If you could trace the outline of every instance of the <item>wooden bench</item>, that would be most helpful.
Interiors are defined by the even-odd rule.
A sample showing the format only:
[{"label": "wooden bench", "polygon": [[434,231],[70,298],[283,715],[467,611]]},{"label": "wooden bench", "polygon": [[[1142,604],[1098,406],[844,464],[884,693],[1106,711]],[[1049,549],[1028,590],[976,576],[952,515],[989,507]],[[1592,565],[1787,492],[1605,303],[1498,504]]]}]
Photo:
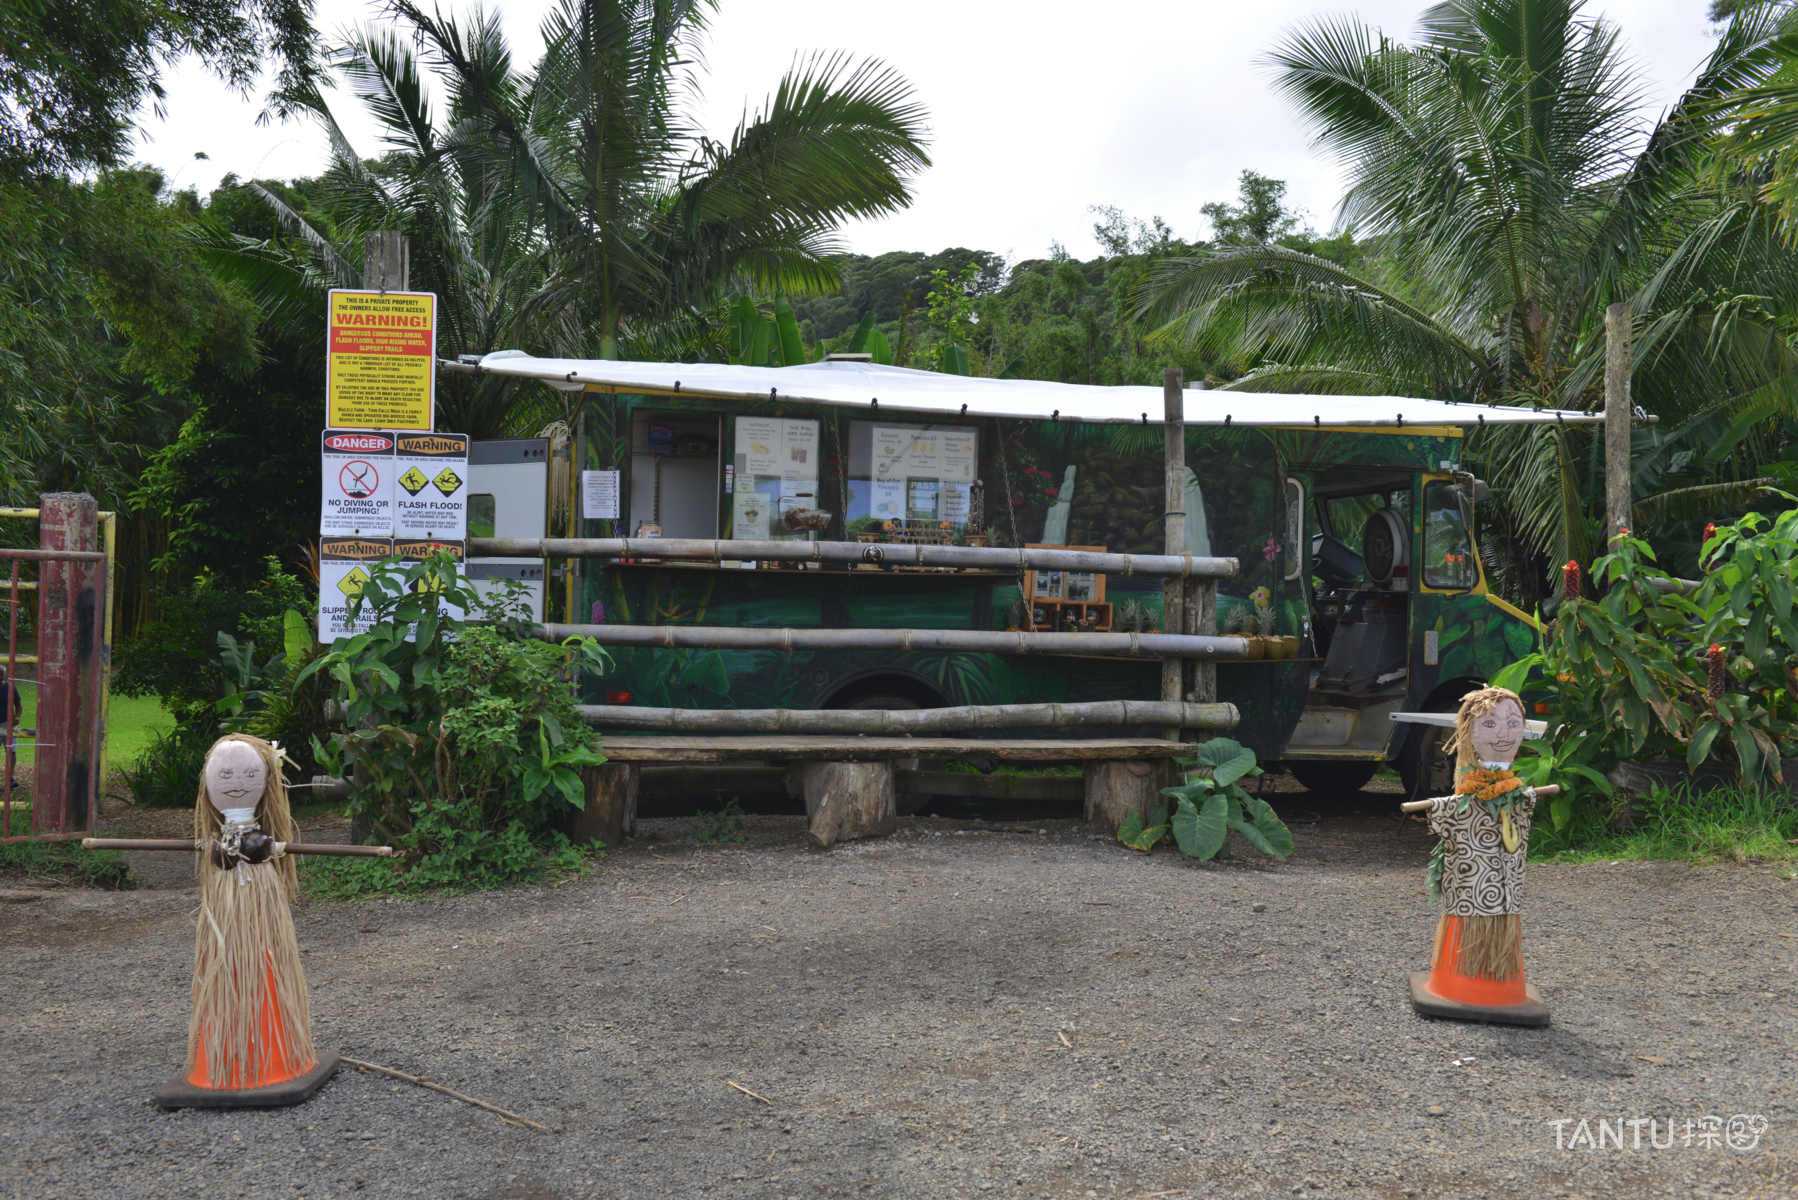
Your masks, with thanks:
[{"label": "wooden bench", "polygon": [[584,771],[585,807],[571,831],[575,840],[617,844],[635,831],[641,767],[646,764],[679,766],[754,761],[787,764],[788,790],[804,798],[812,844],[825,849],[839,841],[888,834],[896,828],[896,761],[921,758],[965,761],[988,759],[1004,762],[1082,762],[1085,816],[1093,825],[1113,833],[1130,810],[1144,814],[1168,781],[1157,765],[1193,752],[1188,743],[1158,739],[1023,740],[951,738],[890,738],[859,736],[747,737],[611,737],[601,747],[609,762]]}]

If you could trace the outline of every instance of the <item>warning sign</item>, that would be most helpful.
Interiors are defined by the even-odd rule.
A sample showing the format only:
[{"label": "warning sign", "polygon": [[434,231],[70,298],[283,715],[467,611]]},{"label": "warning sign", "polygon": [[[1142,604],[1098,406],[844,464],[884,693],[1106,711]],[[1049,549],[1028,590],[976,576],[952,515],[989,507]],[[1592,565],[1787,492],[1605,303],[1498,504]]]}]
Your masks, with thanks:
[{"label": "warning sign", "polygon": [[467,477],[470,441],[466,434],[416,433],[396,433],[396,456],[393,464],[399,491],[395,495],[394,536],[403,539],[431,539],[458,543],[467,536]]},{"label": "warning sign", "polygon": [[435,373],[435,295],[431,293],[331,290],[328,303],[327,423],[336,428],[426,431],[433,429]]},{"label": "warning sign", "polygon": [[394,530],[393,492],[395,437],[390,432],[328,429],[321,436],[323,491],[319,531],[324,536],[390,537]]},{"label": "warning sign", "polygon": [[339,638],[365,632],[373,626],[373,612],[365,606],[353,628],[349,623],[348,614],[350,603],[359,596],[371,577],[375,566],[394,554],[394,542],[388,537],[325,537],[320,540],[320,592],[317,635],[321,644],[328,646]]},{"label": "warning sign", "polygon": [[[466,543],[460,540],[448,541],[437,539],[395,539],[395,554],[407,564],[420,562],[434,554],[447,551],[453,555],[458,565],[456,575],[459,582],[466,583]],[[438,606],[442,615],[458,620],[465,619],[466,613],[461,607],[445,601]],[[420,579],[413,586],[414,591],[442,591],[442,585],[438,580]],[[414,640],[414,634],[409,634],[406,640]]]}]

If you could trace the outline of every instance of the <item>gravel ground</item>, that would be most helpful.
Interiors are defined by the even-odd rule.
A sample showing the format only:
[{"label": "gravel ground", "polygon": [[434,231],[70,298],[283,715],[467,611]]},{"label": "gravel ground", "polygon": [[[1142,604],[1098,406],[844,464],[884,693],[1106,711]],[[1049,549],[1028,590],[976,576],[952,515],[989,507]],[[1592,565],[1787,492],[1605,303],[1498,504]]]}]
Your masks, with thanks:
[{"label": "gravel ground", "polygon": [[[297,912],[319,1046],[438,1080],[554,1128],[542,1135],[426,1090],[348,1068],[303,1107],[265,1112],[160,1112],[146,1098],[177,1071],[184,1049],[195,893],[176,870],[149,891],[0,888],[0,1194],[29,1197],[743,1197],[1469,1197],[1798,1196],[1793,1054],[1798,886],[1756,866],[1616,865],[1531,867],[1526,928],[1529,971],[1554,1013],[1545,1031],[1431,1022],[1409,1011],[1405,975],[1426,965],[1434,912],[1421,889],[1429,840],[1414,826],[1399,837],[1370,807],[1300,827],[1294,861],[1195,865],[1168,851],[1139,857],[1063,821],[997,826],[932,818],[902,821],[898,836],[812,853],[798,817],[750,817],[748,843],[720,848],[677,841],[689,821],[661,820],[578,882],[430,902],[306,903]],[[1556,1148],[1599,1123],[1650,1117],[1681,1132],[1673,1149],[1650,1149],[1651,1128],[1620,1126],[1625,1146]],[[1704,1116],[1762,1115],[1769,1124],[1752,1150],[1705,1146]]]}]

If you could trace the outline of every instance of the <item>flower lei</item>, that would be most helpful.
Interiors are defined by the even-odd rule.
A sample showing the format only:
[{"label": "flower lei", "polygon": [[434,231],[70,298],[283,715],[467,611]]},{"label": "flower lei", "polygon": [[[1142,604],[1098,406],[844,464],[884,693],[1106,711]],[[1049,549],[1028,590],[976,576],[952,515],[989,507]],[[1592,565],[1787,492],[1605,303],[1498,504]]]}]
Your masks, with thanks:
[{"label": "flower lei", "polygon": [[1517,776],[1509,769],[1474,768],[1462,774],[1455,787],[1455,795],[1472,795],[1475,799],[1489,803],[1512,791],[1526,786],[1525,781]]}]

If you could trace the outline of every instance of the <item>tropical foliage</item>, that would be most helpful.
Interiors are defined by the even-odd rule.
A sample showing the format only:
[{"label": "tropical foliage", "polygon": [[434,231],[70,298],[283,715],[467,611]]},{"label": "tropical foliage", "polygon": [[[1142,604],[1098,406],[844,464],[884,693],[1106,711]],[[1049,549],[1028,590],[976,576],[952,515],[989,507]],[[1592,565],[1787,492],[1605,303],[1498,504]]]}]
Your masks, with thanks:
[{"label": "tropical foliage", "polygon": [[[382,563],[351,606],[352,623],[367,608],[374,623],[369,631],[340,641],[297,674],[299,685],[315,677],[328,681],[341,727],[313,749],[333,775],[354,780],[348,810],[353,819],[403,854],[398,870],[408,888],[461,888],[531,877],[543,868],[545,852],[560,861],[568,853],[568,839],[555,828],[585,804],[580,769],[603,763],[598,737],[583,726],[568,680],[610,666],[604,651],[588,638],[555,645],[534,640],[517,616],[519,586],[484,605],[458,574],[456,561],[446,552],[421,563]],[[462,619],[478,612],[478,624]]]},{"label": "tropical foliage", "polygon": [[1230,857],[1229,838],[1232,831],[1263,853],[1283,860],[1292,853],[1293,836],[1268,803],[1242,789],[1240,779],[1262,775],[1253,751],[1228,738],[1219,738],[1197,745],[1194,758],[1178,760],[1185,772],[1182,784],[1161,790],[1176,803],[1170,818],[1166,805],[1153,805],[1147,823],[1135,810],[1126,815],[1117,836],[1124,845],[1146,853],[1171,833],[1182,854],[1202,861]]},{"label": "tropical foliage", "polygon": [[[1771,519],[1755,513],[1709,534],[1702,549],[1707,569],[1700,586],[1688,594],[1657,565],[1646,542],[1623,536],[1592,567],[1598,598],[1565,600],[1539,650],[1496,676],[1500,686],[1528,686],[1546,696],[1551,733],[1518,768],[1533,782],[1594,783],[1607,790],[1598,774],[1620,759],[1675,759],[1693,770],[1719,762],[1745,787],[1784,782],[1782,759],[1798,757],[1798,621],[1792,578],[1798,559],[1798,508]],[[1572,810],[1564,799],[1554,807],[1555,824],[1564,825]]]},{"label": "tropical foliage", "polygon": [[[394,23],[353,33],[333,68],[379,129],[383,155],[372,163],[349,143],[319,87],[296,97],[330,136],[335,158],[324,180],[331,221],[314,223],[270,189],[257,186],[292,237],[277,243],[218,242],[213,252],[220,269],[250,284],[257,297],[322,336],[322,290],[360,284],[363,234],[397,228],[410,238],[410,285],[440,296],[439,354],[446,357],[511,349],[562,357],[723,358],[730,292],[751,287],[772,295],[834,288],[841,282],[834,231],[845,220],[877,216],[907,205],[911,177],[927,164],[923,113],[903,79],[879,63],[823,54],[797,60],[766,100],[721,143],[694,133],[690,111],[697,99],[690,73],[713,5],[694,0],[631,4],[610,0],[566,0],[545,20],[545,54],[529,71],[516,66],[496,11],[463,23],[399,0]],[[437,399],[441,425],[484,438],[526,431],[569,415],[562,393],[490,375],[446,375]],[[444,96],[439,110],[428,97],[427,74]]]},{"label": "tropical foliage", "polygon": [[[1679,469],[1657,472],[1654,494],[1636,494],[1638,526],[1739,506],[1760,479],[1759,460],[1778,456],[1797,393],[1798,361],[1787,341],[1798,296],[1798,269],[1751,187],[1710,170],[1709,134],[1717,128],[1716,100],[1772,72],[1785,10],[1761,5],[1739,12],[1689,89],[1634,152],[1638,89],[1614,24],[1582,14],[1578,0],[1452,0],[1425,13],[1415,45],[1402,44],[1353,19],[1321,19],[1289,35],[1269,56],[1278,84],[1351,176],[1340,219],[1375,249],[1360,269],[1267,242],[1218,247],[1160,263],[1141,295],[1140,311],[1168,341],[1193,345],[1242,369],[1232,389],[1402,395],[1579,409],[1602,407],[1605,308],[1626,300],[1633,310],[1634,401],[1662,419],[1644,451],[1681,458]],[[1475,447],[1498,495],[1486,544],[1508,592],[1533,601],[1548,565],[1601,550],[1601,472],[1592,433],[1550,426],[1492,436]]]}]

